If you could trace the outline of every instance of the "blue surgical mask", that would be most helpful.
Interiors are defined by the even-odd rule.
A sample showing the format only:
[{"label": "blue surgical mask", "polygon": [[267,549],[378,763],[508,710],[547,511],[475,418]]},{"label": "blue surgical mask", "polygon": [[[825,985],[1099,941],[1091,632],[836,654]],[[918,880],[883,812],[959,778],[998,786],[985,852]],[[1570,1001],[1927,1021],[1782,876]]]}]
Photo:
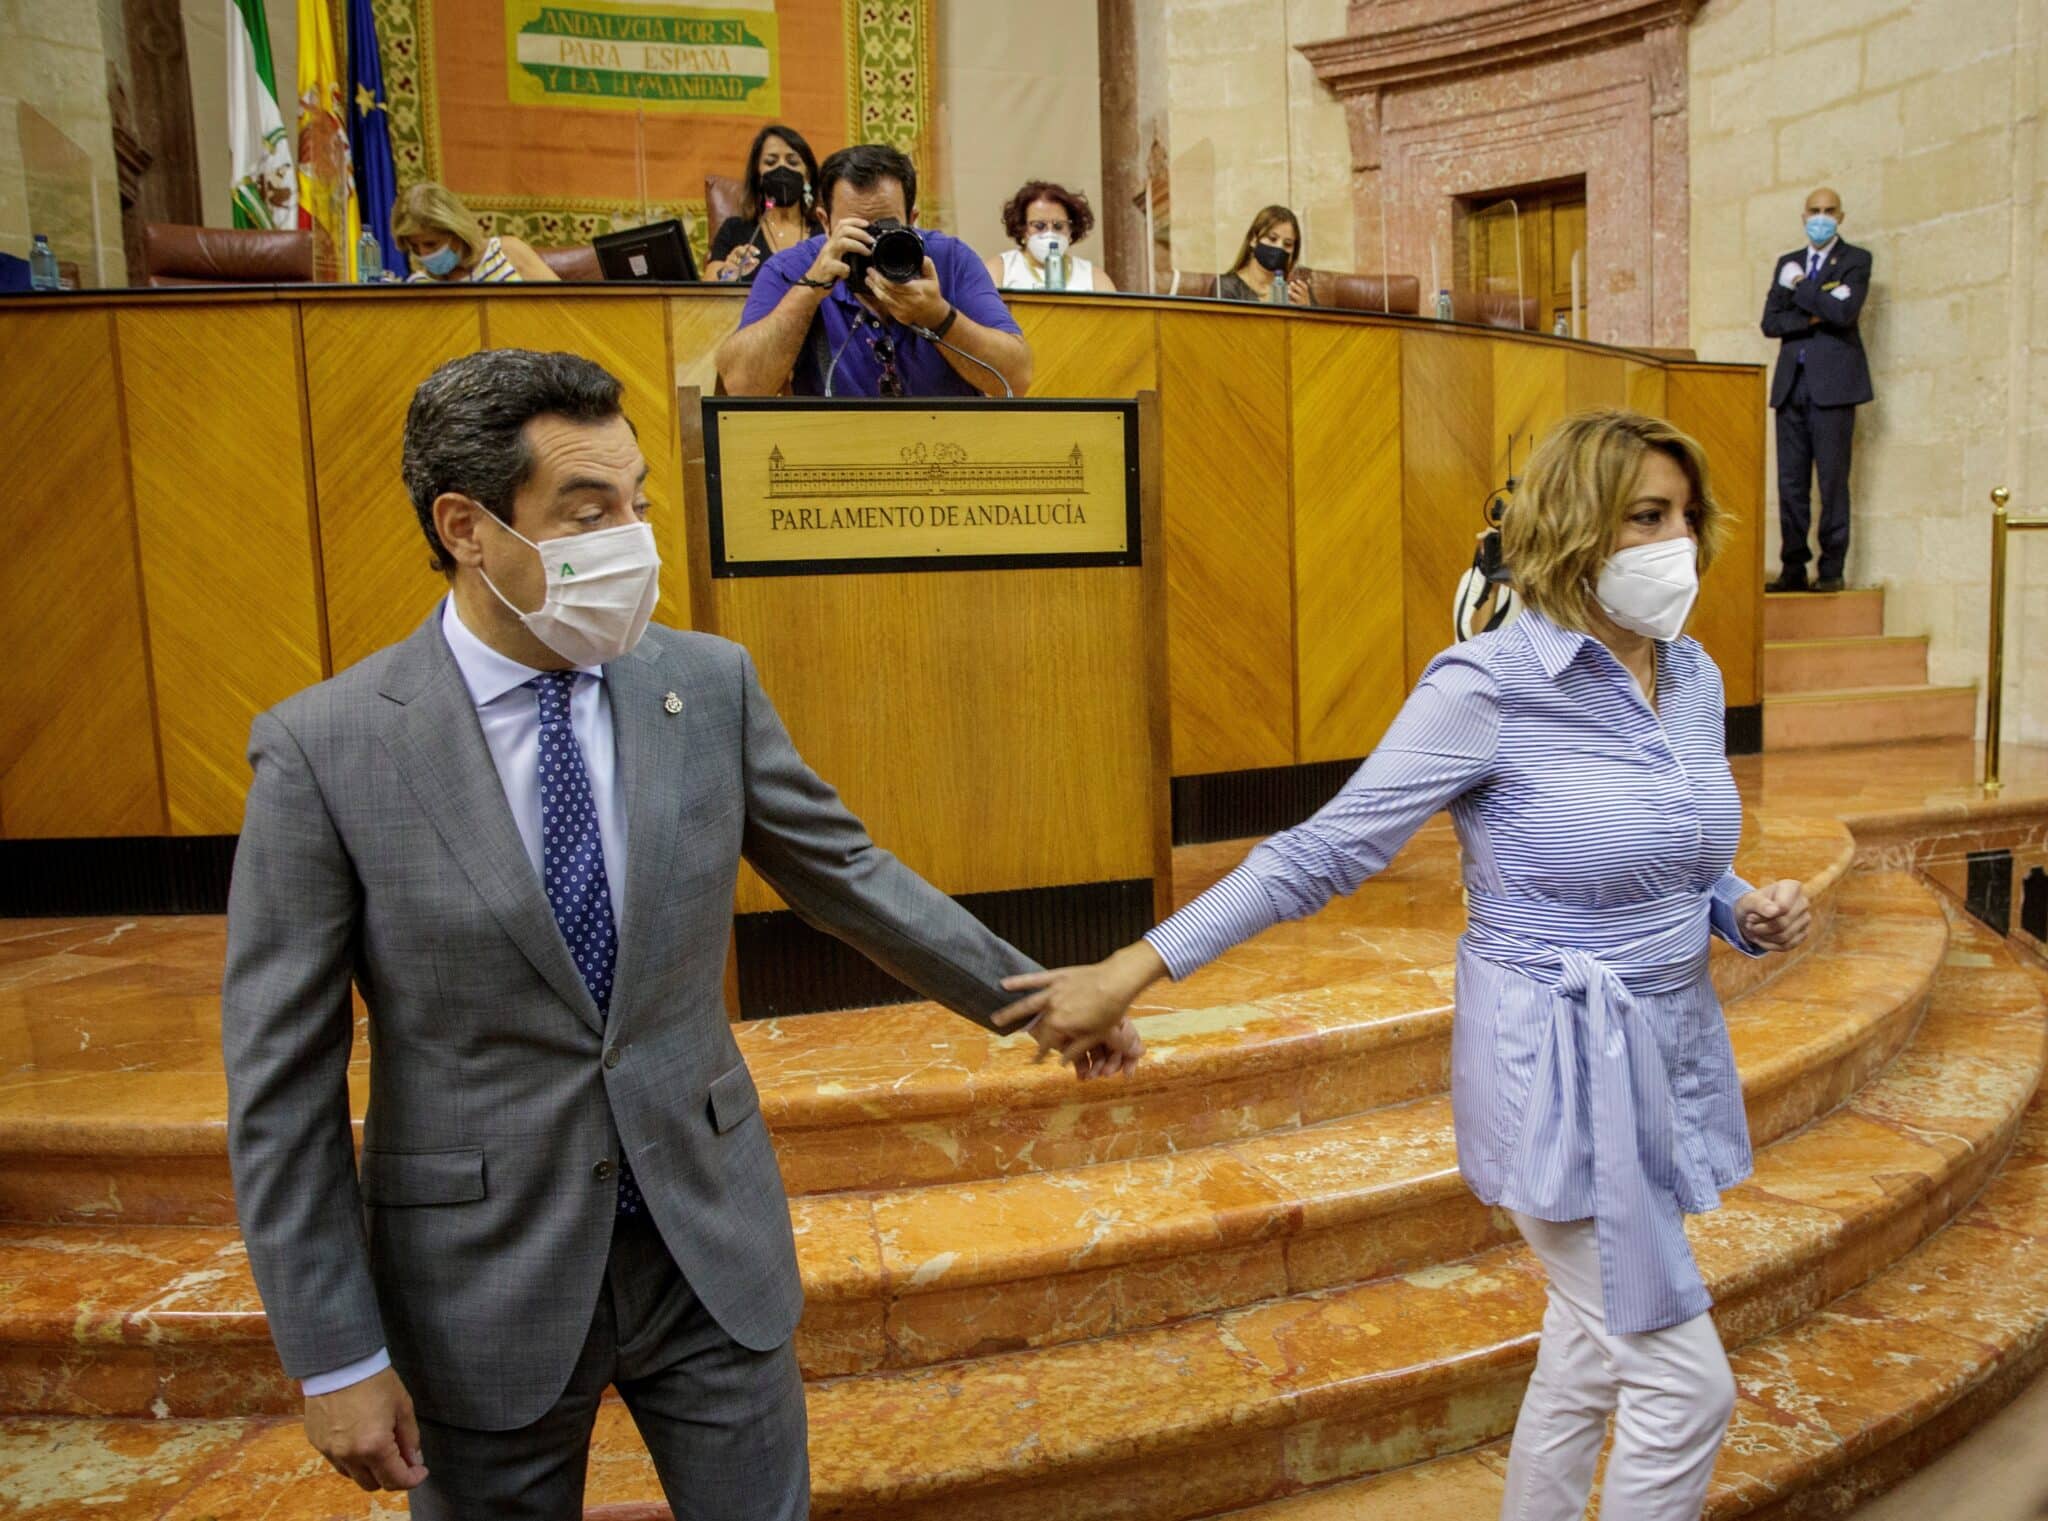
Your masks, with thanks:
[{"label": "blue surgical mask", "polygon": [[453,271],[459,263],[459,254],[453,247],[445,246],[430,254],[419,257],[419,262],[428,274],[436,278],[443,278]]},{"label": "blue surgical mask", "polygon": [[1838,230],[1837,218],[1823,214],[1818,214],[1807,218],[1805,225],[1806,233],[1811,243],[1817,247],[1824,246],[1834,238]]}]

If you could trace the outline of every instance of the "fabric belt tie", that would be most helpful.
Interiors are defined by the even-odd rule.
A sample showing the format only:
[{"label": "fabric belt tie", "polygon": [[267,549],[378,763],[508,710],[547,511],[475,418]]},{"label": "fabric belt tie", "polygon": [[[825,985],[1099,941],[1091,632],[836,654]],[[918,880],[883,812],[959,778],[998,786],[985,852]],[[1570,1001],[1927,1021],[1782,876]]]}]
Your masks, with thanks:
[{"label": "fabric belt tie", "polygon": [[[1698,1213],[1718,1207],[1719,1193],[1700,1138],[1682,1126],[1671,1074],[1638,998],[1688,989],[1703,975],[1712,899],[1700,892],[1605,910],[1508,898],[1470,891],[1465,949],[1505,970],[1550,986],[1559,1036],[1546,1049],[1557,1070],[1536,1072],[1535,1082],[1553,1075],[1569,1116],[1590,1116],[1596,1231],[1608,1330],[1624,1335],[1673,1324],[1674,1307],[1693,1306],[1679,1321],[1706,1308],[1707,1295],[1689,1253],[1646,1250],[1684,1235],[1679,1211]],[[1624,1242],[1638,1243],[1636,1271],[1621,1273]],[[1583,1070],[1590,1093],[1579,1088]],[[1682,1261],[1685,1267],[1649,1265]]]}]

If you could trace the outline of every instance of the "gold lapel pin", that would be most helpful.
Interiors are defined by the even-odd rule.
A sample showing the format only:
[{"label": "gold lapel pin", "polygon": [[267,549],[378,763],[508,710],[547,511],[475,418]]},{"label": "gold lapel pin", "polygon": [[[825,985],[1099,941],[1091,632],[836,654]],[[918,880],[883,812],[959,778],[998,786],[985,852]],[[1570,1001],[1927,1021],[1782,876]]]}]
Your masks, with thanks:
[{"label": "gold lapel pin", "polygon": [[663,706],[666,712],[672,716],[680,714],[683,708],[683,704],[679,696],[675,692],[671,691],[665,695]]}]

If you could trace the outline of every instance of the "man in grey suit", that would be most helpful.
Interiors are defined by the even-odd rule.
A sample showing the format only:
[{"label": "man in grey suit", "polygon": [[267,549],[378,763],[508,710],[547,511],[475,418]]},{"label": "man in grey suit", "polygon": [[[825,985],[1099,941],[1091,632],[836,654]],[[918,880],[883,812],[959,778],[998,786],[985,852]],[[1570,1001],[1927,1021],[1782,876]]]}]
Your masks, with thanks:
[{"label": "man in grey suit", "polygon": [[[659,568],[643,490],[647,470],[612,376],[576,356],[498,349],[450,361],[419,387],[406,422],[403,476],[449,596],[412,636],[260,716],[251,733],[252,782],[232,883],[222,1012],[232,1161],[241,1228],[285,1372],[304,1382],[308,1438],[363,1489],[409,1489],[416,1517],[580,1517],[590,1433],[603,1389],[616,1385],[641,1429],[678,1518],[796,1521],[808,1511],[804,1402],[791,1339],[803,1301],[784,1191],[756,1092],[728,1025],[721,993],[737,869],[743,855],[804,918],[842,937],[919,991],[984,1024],[1010,1001],[999,983],[1033,964],[885,852],[801,759],[739,646],[650,625]],[[352,1155],[347,1080],[354,984],[369,1012],[371,1083],[359,1172]],[[1127,1025],[1075,1063],[1082,1076],[1122,1069],[1141,1049]]]}]

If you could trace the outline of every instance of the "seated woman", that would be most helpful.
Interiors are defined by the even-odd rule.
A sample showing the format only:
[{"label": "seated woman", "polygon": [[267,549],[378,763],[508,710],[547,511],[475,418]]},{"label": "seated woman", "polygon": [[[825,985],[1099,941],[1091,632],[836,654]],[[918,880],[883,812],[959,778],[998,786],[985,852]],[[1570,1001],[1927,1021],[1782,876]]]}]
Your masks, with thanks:
[{"label": "seated woman", "polygon": [[1302,242],[1298,218],[1286,206],[1268,205],[1255,216],[1245,236],[1232,269],[1219,277],[1216,292],[1218,298],[1250,302],[1274,301],[1273,286],[1276,279],[1285,281],[1285,304],[1311,305],[1310,289],[1294,273],[1300,261]]},{"label": "seated woman", "polygon": [[704,274],[710,279],[748,283],[766,258],[807,239],[822,229],[822,208],[816,207],[813,188],[818,176],[818,161],[805,139],[792,128],[771,124],[757,133],[749,152],[742,215],[727,218],[714,233]]},{"label": "seated woman", "polygon": [[1070,250],[1092,230],[1095,218],[1086,196],[1055,183],[1039,180],[1026,183],[1003,207],[1004,228],[1017,247],[985,260],[986,269],[999,289],[1045,289],[1047,256],[1056,245],[1064,253],[1066,262],[1064,290],[1110,292],[1116,289],[1106,274]]},{"label": "seated woman", "polygon": [[530,245],[516,237],[489,235],[455,194],[439,184],[420,181],[401,193],[391,214],[393,235],[417,267],[408,278],[409,283],[463,283],[550,282],[560,278]]}]

